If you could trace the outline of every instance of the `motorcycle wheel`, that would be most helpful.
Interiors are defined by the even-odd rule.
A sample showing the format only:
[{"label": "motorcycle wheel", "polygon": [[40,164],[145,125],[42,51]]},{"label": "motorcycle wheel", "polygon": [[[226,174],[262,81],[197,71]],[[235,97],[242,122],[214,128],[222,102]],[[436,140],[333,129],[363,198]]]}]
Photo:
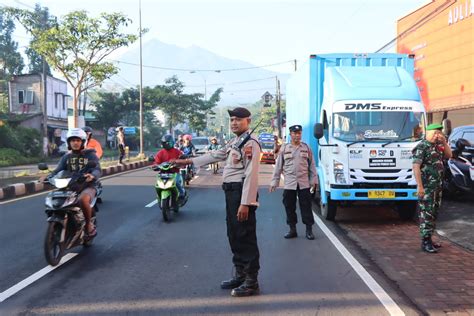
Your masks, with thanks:
[{"label": "motorcycle wheel", "polygon": [[171,211],[170,209],[170,205],[169,201],[170,197],[169,197],[162,200],[162,206],[161,211],[162,209],[162,215],[164,222],[169,222],[170,218]]},{"label": "motorcycle wheel", "polygon": [[46,260],[51,266],[56,266],[60,261],[63,255],[63,248],[64,246],[61,241],[62,225],[56,222],[49,222],[45,238],[44,247],[44,252]]}]

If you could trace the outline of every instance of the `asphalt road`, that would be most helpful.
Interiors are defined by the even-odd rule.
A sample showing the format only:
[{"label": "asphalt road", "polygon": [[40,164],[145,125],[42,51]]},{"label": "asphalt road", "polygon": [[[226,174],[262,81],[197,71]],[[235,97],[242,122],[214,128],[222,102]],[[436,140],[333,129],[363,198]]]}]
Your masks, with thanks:
[{"label": "asphalt road", "polygon": [[[219,185],[220,177],[202,170],[189,189],[190,200],[171,223],[163,223],[158,206],[146,207],[155,198],[153,186],[155,174],[149,170],[138,170],[104,180],[104,202],[98,215],[98,236],[90,249],[74,248],[72,252],[79,253],[76,257],[0,303],[0,315],[115,315],[119,314],[180,315],[187,314],[232,315],[395,315],[398,308],[408,315],[417,314],[408,300],[399,293],[362,254],[342,236],[334,225],[329,228],[361,265],[385,294],[378,292],[379,299],[362,278],[347,261],[320,228],[315,228],[316,241],[309,241],[301,237],[287,241],[282,237],[287,228],[281,201],[281,191],[270,194],[262,187],[260,191],[261,206],[257,212],[257,227],[262,266],[260,276],[261,295],[249,298],[232,298],[229,291],[220,289],[219,285],[222,280],[230,277],[232,272],[231,257],[225,231],[224,197]],[[44,194],[0,204],[0,294],[46,266],[42,248],[46,225],[46,217],[43,211]],[[271,167],[266,165],[261,172],[262,184],[266,183]],[[382,305],[385,295],[394,301],[389,310]],[[301,223],[299,227],[302,236],[304,229]]]}]

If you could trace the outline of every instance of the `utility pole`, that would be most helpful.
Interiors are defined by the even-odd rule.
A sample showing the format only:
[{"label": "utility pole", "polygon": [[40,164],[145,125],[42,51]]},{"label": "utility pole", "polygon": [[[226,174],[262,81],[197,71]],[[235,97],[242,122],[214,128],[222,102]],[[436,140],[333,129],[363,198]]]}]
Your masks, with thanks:
[{"label": "utility pole", "polygon": [[139,156],[143,158],[144,156],[143,145],[144,147],[143,130],[143,76],[142,67],[143,69],[142,60],[142,35],[141,10],[141,0],[139,0],[139,30],[140,34],[139,38],[140,42],[140,91],[139,96],[140,100],[139,113],[140,128],[139,126],[140,132],[139,130],[140,136],[140,151]]},{"label": "utility pole", "polygon": [[281,130],[281,112],[280,97],[281,99],[280,92],[280,80],[279,82],[277,75],[276,77],[276,104],[277,110],[276,108],[277,120],[278,136],[281,140],[282,135]]},{"label": "utility pole", "polygon": [[[47,124],[48,120],[47,109],[47,64],[44,56],[41,56],[42,62],[42,84],[43,88],[42,90],[43,96],[42,94],[43,104],[43,127],[42,131],[43,137],[43,154],[46,158],[48,155],[48,129]],[[46,25],[47,21],[46,20],[46,16],[47,15],[43,14],[43,25]],[[76,121],[75,126],[77,126],[77,122]]]},{"label": "utility pole", "polygon": [[296,73],[297,69],[297,59],[294,59],[294,70]]}]

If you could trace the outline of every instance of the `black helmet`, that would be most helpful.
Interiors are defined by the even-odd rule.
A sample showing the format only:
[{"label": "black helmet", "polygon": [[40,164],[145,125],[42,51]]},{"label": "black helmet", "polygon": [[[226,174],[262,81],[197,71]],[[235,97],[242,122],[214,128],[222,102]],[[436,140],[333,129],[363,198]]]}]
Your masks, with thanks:
[{"label": "black helmet", "polygon": [[174,140],[172,135],[168,134],[167,134],[162,137],[161,141],[163,148],[168,149],[169,149],[173,148],[174,144]]},{"label": "black helmet", "polygon": [[82,129],[87,133],[92,133],[93,131],[93,129],[92,128],[88,126],[84,126]]}]

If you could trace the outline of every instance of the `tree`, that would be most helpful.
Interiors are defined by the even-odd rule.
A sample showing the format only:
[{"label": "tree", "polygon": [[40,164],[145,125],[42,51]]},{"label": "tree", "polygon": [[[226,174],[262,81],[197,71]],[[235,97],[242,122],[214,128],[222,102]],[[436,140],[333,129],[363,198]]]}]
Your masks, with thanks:
[{"label": "tree", "polygon": [[20,53],[17,51],[18,47],[18,43],[12,40],[12,34],[15,29],[15,23],[3,8],[0,11],[0,112],[6,112],[8,101],[6,97],[8,89],[8,82],[13,75],[20,74],[24,66],[23,59]]},{"label": "tree", "polygon": [[[43,7],[42,8],[40,4],[36,4],[33,14],[34,23],[36,24],[36,28],[46,30],[52,27],[56,21],[56,19],[50,16],[48,7]],[[43,59],[41,55],[36,52],[32,47],[28,47],[25,51],[29,61],[28,69],[30,73],[38,74],[43,72]],[[50,67],[48,63],[46,63],[46,74],[51,76],[51,71]],[[34,39],[29,42],[31,46]]]},{"label": "tree", "polygon": [[137,35],[120,33],[120,28],[129,24],[131,20],[121,13],[102,13],[99,18],[93,18],[88,16],[86,11],[74,11],[67,14],[60,21],[56,21],[52,26],[45,30],[41,29],[34,22],[33,12],[14,8],[8,9],[33,36],[31,47],[41,55],[45,57],[50,66],[62,74],[66,80],[73,88],[73,106],[74,126],[77,126],[78,106],[79,95],[84,91],[99,86],[107,79],[118,72],[118,68],[112,63],[103,60],[119,47],[127,46],[137,39]]}]

